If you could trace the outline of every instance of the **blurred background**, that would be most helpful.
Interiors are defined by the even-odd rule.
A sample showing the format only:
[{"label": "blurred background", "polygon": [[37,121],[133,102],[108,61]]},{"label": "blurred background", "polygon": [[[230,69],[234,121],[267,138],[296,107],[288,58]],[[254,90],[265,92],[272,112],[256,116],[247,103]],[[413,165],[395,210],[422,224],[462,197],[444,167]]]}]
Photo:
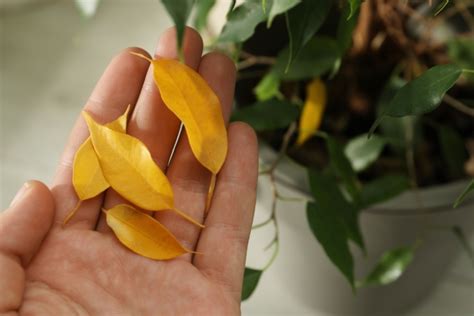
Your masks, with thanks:
[{"label": "blurred background", "polygon": [[112,57],[124,48],[131,46],[140,46],[151,52],[161,32],[172,24],[157,0],[124,1],[102,1],[94,17],[86,19],[72,0],[16,0],[10,1],[0,0],[1,20],[1,77],[0,81],[1,93],[1,177],[0,202],[2,209],[8,206],[17,189],[28,179],[33,178],[49,183],[73,123],[79,114],[92,89]]},{"label": "blurred background", "polygon": [[[86,18],[73,0],[0,0],[0,116],[1,120],[0,131],[0,204],[2,209],[6,208],[16,192],[25,181],[33,178],[49,183],[54,173],[58,160],[71,128],[90,92],[111,58],[122,49],[131,46],[140,46],[151,52],[161,32],[173,24],[158,0],[102,0],[96,9],[93,0],[84,0],[86,13],[97,11],[92,18]],[[474,315],[472,269],[464,258],[459,258],[430,296],[406,316],[429,315]],[[321,315],[300,304],[280,286],[275,286],[270,273],[253,298],[242,305],[243,313],[247,315]],[[226,8],[231,0],[219,0]],[[214,16],[219,17],[218,12],[213,12]]]}]

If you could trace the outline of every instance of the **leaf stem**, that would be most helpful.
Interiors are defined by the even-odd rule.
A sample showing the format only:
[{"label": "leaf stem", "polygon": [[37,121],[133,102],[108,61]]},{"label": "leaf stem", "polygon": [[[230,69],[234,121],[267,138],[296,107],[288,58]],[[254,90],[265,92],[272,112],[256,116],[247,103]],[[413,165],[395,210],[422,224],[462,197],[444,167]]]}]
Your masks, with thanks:
[{"label": "leaf stem", "polygon": [[297,197],[291,197],[278,195],[278,199],[281,201],[288,202],[306,202],[310,201],[310,199]]},{"label": "leaf stem", "polygon": [[194,219],[193,218],[182,211],[176,208],[174,208],[173,211],[175,212],[184,219],[193,224],[201,228],[205,228],[205,226]]},{"label": "leaf stem", "polygon": [[267,264],[263,267],[262,271],[266,271],[274,262],[278,255],[279,251],[279,240],[277,239],[275,239],[271,245],[273,245],[275,246],[274,251],[271,258],[270,259]]},{"label": "leaf stem", "polygon": [[411,118],[407,121],[406,119],[404,122],[405,127],[405,131],[404,135],[406,144],[405,155],[406,162],[408,171],[410,178],[411,186],[414,191],[417,208],[422,208],[422,202],[420,197],[418,188],[416,168],[415,155],[415,139],[414,141],[415,134],[415,130],[414,123]]},{"label": "leaf stem", "polygon": [[439,6],[434,14],[434,16],[436,16],[448,5],[449,1],[450,0],[444,0]]},{"label": "leaf stem", "polygon": [[151,63],[152,63],[152,59],[148,57],[143,54],[135,52],[130,52],[130,54],[131,54],[144,59],[150,62]]},{"label": "leaf stem", "polygon": [[79,200],[75,206],[68,214],[63,221],[62,226],[64,227],[72,218],[76,214],[82,203],[82,200]]},{"label": "leaf stem", "polygon": [[462,72],[465,73],[474,74],[474,69],[462,69]]},{"label": "leaf stem", "polygon": [[471,108],[463,103],[447,94],[446,94],[443,99],[446,103],[447,104],[457,110],[467,115],[474,117],[474,108]]},{"label": "leaf stem", "polygon": [[214,195],[216,180],[216,174],[212,174],[208,190],[208,196],[207,194],[206,205],[205,214],[207,217],[208,212],[209,212],[212,201]]},{"label": "leaf stem", "polygon": [[243,61],[239,62],[237,65],[237,69],[240,70],[251,67],[252,66],[260,64],[261,65],[272,65],[276,63],[276,58],[267,56],[257,56],[244,51],[242,51],[240,55],[243,59]]},{"label": "leaf stem", "polygon": [[285,21],[288,32],[289,44],[289,49],[288,60],[285,69],[284,74],[288,73],[290,67],[292,62],[293,56],[293,46],[294,46],[292,33],[288,30],[290,30],[290,24],[288,12],[285,12]]},{"label": "leaf stem", "polygon": [[252,229],[257,229],[265,226],[271,222],[272,220],[272,216],[269,217],[269,218],[262,222],[258,224],[252,226]]}]

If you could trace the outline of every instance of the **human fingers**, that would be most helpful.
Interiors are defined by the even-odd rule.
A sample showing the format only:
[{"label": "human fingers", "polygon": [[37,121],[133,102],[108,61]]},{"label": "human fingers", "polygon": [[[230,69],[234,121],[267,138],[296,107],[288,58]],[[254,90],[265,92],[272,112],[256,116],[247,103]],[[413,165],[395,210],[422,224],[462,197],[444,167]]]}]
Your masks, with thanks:
[{"label": "human fingers", "polygon": [[9,208],[0,214],[0,291],[1,295],[0,304],[0,314],[18,311],[22,301],[25,282],[25,270],[33,256],[36,254],[42,242],[52,226],[55,209],[54,199],[49,189],[43,183],[36,181],[29,181],[20,190],[15,198]]},{"label": "human fingers", "polygon": [[[129,104],[133,106],[136,102],[143,83],[148,66],[148,61],[131,56],[130,52],[135,52],[143,54],[148,54],[139,48],[130,48],[123,51],[112,60],[97,84],[83,110],[88,112],[100,123],[108,123],[121,115]],[[74,157],[77,150],[90,134],[83,118],[79,116],[73,129],[59,164],[52,186],[52,190],[56,203],[56,208],[55,222],[61,224],[67,215],[77,204],[78,200],[72,184],[72,172]],[[102,202],[102,194],[97,197],[83,202],[75,215],[70,221],[67,227],[91,229],[95,227],[99,215]]]},{"label": "human fingers", "polygon": [[[204,167],[200,163],[195,157],[190,147],[188,139],[185,131],[182,132],[168,169],[167,175],[173,188],[176,208],[186,213],[198,221],[203,221],[211,176],[211,173]],[[232,106],[236,74],[236,70],[233,61],[225,55],[220,53],[213,52],[203,56],[199,69],[199,73],[216,94],[221,104],[224,121],[228,122]],[[173,213],[168,212],[155,214],[156,218],[160,220],[184,245],[190,249],[194,249],[201,229]],[[183,256],[182,259],[191,260],[191,256]]]},{"label": "human fingers", "polygon": [[253,217],[256,198],[256,191],[258,171],[258,152],[257,139],[255,133],[246,123],[232,123],[229,128],[229,150],[227,159],[217,179],[216,187],[210,210],[205,222],[206,227],[201,233],[196,250],[199,253],[194,256],[193,262],[196,267],[211,280],[222,286],[234,296],[235,300],[240,302],[241,289],[247,248]]},{"label": "human fingers", "polygon": [[[153,67],[150,65],[134,111],[129,123],[127,133],[138,138],[146,145],[155,161],[161,169],[165,172],[171,152],[176,141],[180,126],[180,122],[172,112],[166,107],[161,98],[153,77]],[[190,27],[186,28],[183,42],[184,58],[187,65],[194,69],[198,68],[201,58],[203,46],[202,39],[198,32]],[[177,58],[176,32],[174,27],[166,30],[160,38],[154,56],[155,59],[164,58]],[[104,204],[105,208],[109,208],[124,202],[123,198],[113,190],[108,190]],[[103,232],[111,232],[106,223],[105,217],[102,214],[97,226],[97,230]]]}]

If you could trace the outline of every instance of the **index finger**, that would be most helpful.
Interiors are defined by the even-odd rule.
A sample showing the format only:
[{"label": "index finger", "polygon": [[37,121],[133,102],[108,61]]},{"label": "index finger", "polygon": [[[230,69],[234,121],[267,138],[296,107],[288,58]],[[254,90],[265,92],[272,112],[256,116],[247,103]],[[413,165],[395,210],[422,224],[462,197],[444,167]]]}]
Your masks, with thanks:
[{"label": "index finger", "polygon": [[[129,53],[133,51],[142,54],[149,55],[140,48],[129,48],[120,53],[112,60],[97,84],[83,110],[89,111],[99,123],[106,123],[115,119],[123,113],[129,104],[134,106],[138,97],[149,65],[147,61],[136,57]],[[72,170],[75,153],[89,135],[87,127],[83,118],[79,117],[74,126],[62,156],[52,184],[52,190],[56,203],[55,223],[61,223],[69,212],[74,208],[78,200],[72,184]],[[102,199],[102,195],[83,202],[74,218],[68,223],[68,227],[94,228],[97,220]]]}]

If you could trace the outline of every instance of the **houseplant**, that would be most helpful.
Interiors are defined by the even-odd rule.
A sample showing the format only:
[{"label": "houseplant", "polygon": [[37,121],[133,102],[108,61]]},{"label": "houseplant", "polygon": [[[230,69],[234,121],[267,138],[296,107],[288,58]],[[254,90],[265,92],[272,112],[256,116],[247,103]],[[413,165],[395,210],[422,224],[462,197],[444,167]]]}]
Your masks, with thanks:
[{"label": "houseplant", "polygon": [[[364,291],[361,286],[390,284],[400,277],[428,239],[431,230],[444,229],[460,239],[469,251],[458,215],[446,213],[446,201],[434,205],[429,201],[450,190],[460,195],[455,204],[460,204],[474,186],[468,179],[473,177],[473,83],[474,54],[472,9],[462,1],[403,2],[387,0],[360,1],[248,0],[235,7],[235,1],[230,1],[225,26],[219,34],[213,34],[212,47],[226,50],[234,57],[240,72],[236,98],[238,107],[233,119],[248,121],[260,134],[261,140],[267,144],[262,149],[262,177],[268,177],[272,196],[270,217],[254,228],[274,224],[276,233],[270,244],[274,254],[266,267],[270,266],[277,254],[281,241],[276,210],[280,201],[293,199],[306,205],[307,230],[348,283],[348,292]],[[410,191],[408,206],[397,206],[410,216],[423,214],[422,218],[408,219],[398,226],[403,227],[419,220],[423,224],[414,224],[403,244],[393,249],[387,248],[378,262],[369,262],[361,275],[354,273],[354,257],[372,256],[366,229],[362,229],[359,217],[378,204],[396,197],[404,191]],[[191,10],[196,7],[195,20],[199,28],[204,28],[209,13],[216,1],[163,1],[165,6],[176,24],[179,38]],[[250,297],[264,269],[247,269],[242,299]],[[297,192],[310,191],[302,197],[283,196],[280,186],[286,182],[297,188]],[[443,215],[426,226],[426,214],[443,207]],[[471,201],[465,201],[463,217],[472,206]],[[423,188],[447,183],[455,184],[431,189]],[[303,177],[298,180],[298,169],[304,168]],[[378,223],[387,222],[387,217],[382,217]],[[376,225],[368,219],[367,227]],[[390,206],[376,207],[386,211]],[[293,163],[303,167],[287,167]],[[392,204],[404,201],[395,199]]]}]

